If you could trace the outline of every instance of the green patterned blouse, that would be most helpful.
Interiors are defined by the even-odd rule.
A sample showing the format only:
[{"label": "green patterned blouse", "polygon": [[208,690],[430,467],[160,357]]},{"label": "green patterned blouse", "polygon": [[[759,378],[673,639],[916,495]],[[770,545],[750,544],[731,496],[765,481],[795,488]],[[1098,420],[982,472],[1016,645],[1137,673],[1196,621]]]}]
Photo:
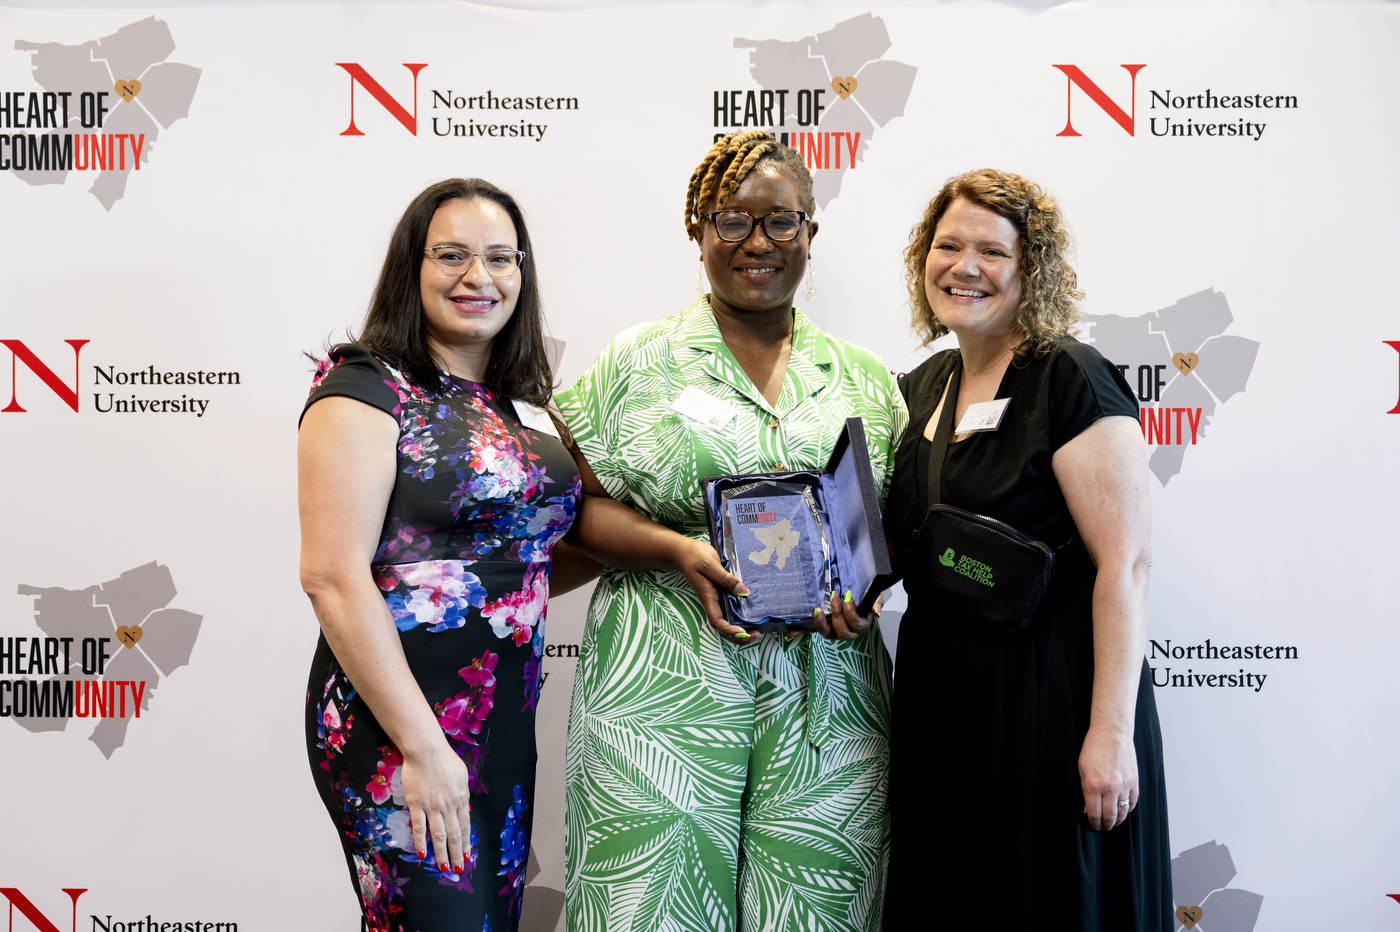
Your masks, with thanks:
[{"label": "green patterned blouse", "polygon": [[[892,375],[878,356],[821,331],[800,311],[795,309],[791,356],[777,406],[767,403],[724,343],[706,297],[701,297],[680,315],[635,326],[616,337],[576,385],[555,397],[583,454],[608,493],[677,532],[708,540],[701,484],[705,477],[740,473],[824,468],[847,417],[863,417],[874,474],[883,507],[896,450],[909,416]],[[718,432],[673,409],[671,404],[690,386],[728,404],[738,413]]]}]

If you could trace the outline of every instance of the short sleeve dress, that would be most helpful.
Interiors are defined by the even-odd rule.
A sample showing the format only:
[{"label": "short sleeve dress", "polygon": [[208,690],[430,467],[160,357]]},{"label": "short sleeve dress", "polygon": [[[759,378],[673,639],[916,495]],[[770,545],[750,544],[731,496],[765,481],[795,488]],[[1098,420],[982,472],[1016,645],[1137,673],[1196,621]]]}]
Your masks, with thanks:
[{"label": "short sleeve dress", "polygon": [[[877,624],[855,642],[764,633],[741,647],[721,639],[706,620],[701,604],[681,572],[606,570],[592,596],[570,713],[566,767],[566,917],[570,932],[673,929],[694,932],[798,928],[876,932],[886,854],[889,664]],[[893,377],[880,358],[818,329],[802,312],[794,309],[791,353],[777,405],[764,399],[727,347],[703,296],[678,316],[637,326],[617,337],[576,385],[556,396],[574,437],[605,490],[678,533],[709,541],[701,484],[706,476],[823,468],[848,417],[863,418],[876,486],[885,490],[906,413]],[[686,393],[700,393],[731,416],[713,427],[682,413]]]},{"label": "short sleeve dress", "polygon": [[440,872],[430,843],[426,859],[416,857],[400,779],[402,759],[321,636],[311,666],[306,703],[306,731],[312,776],[334,824],[370,931],[510,932],[518,927],[531,829],[536,757],[535,726],[552,548],[572,525],[580,498],[580,479],[571,456],[556,437],[522,426],[512,403],[478,384],[450,377],[441,393],[423,392],[386,361],[357,344],[336,347],[318,372],[307,408],[328,396],[348,396],[383,411],[399,423],[396,478],[371,568],[411,669],[447,738],[468,766],[472,799],[472,855],[462,875]]},{"label": "short sleeve dress", "polygon": [[973,621],[942,609],[921,568],[930,561],[914,539],[925,510],[929,442],[922,435],[957,360],[956,349],[939,353],[911,372],[902,385],[911,411],[910,427],[898,451],[885,526],[900,548],[909,605],[900,625],[895,689],[891,819],[894,827],[886,929],[940,902],[943,920],[973,929],[1171,930],[1170,858],[1160,728],[1145,660],[1139,683],[1134,734],[1140,781],[1139,803],[1123,825],[1109,832],[1092,832],[1084,814],[1077,760],[1088,728],[1094,671],[1092,605],[1095,570],[1083,547],[1051,467],[1053,454],[1103,416],[1138,417],[1137,401],[1117,370],[1091,347],[1069,338],[1047,356],[1008,367],[995,398],[1010,398],[999,428],[948,445],[941,481],[942,502],[999,519],[1058,549],[1056,575],[1038,614],[1026,629],[1008,634],[984,634]]}]

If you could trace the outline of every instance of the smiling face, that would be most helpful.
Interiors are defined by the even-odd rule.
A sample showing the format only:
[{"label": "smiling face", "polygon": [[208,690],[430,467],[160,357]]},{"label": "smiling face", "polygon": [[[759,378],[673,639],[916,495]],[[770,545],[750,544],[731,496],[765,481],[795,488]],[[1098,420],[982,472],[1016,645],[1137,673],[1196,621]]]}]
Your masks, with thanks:
[{"label": "smiling face", "polygon": [[[445,274],[431,258],[424,257],[420,274],[420,286],[425,325],[430,344],[439,355],[452,352],[489,350],[491,342],[513,315],[521,287],[521,270],[507,278],[492,278],[482,260],[474,260],[465,273]],[[434,213],[427,232],[425,247],[456,245],[479,255],[493,250],[518,248],[515,228],[510,216],[500,205],[488,200],[463,200],[459,198],[443,202]]]},{"label": "smiling face", "polygon": [[990,337],[1012,336],[1016,331],[1016,317],[1022,295],[1019,264],[1019,239],[1015,226],[1001,214],[960,196],[953,201],[937,224],[925,267],[925,286],[930,306],[938,320],[961,337],[967,335]]},{"label": "smiling face", "polygon": [[[711,305],[718,313],[788,310],[804,274],[811,240],[817,232],[817,223],[807,220],[796,238],[788,242],[772,242],[757,222],[744,242],[732,243],[720,240],[711,221],[705,218],[700,242],[701,255],[711,286]],[[743,211],[756,218],[777,210],[805,211],[799,187],[771,163],[761,163],[750,172],[721,209]]]}]

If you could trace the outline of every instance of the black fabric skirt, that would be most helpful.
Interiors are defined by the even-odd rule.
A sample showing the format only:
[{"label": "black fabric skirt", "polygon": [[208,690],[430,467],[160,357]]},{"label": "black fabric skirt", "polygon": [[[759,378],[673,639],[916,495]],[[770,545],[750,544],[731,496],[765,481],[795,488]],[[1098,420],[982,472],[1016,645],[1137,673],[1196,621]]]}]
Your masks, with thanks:
[{"label": "black fabric skirt", "polygon": [[974,621],[939,611],[937,595],[906,579],[910,602],[899,629],[894,700],[891,795],[892,846],[884,928],[895,931],[934,921],[979,929],[1070,930],[1090,932],[1171,931],[1173,925],[1168,824],[1160,727],[1145,659],[1139,684],[1134,737],[1139,773],[1139,802],[1124,824],[1108,832],[1090,831],[1085,814],[1077,761],[1089,726],[1094,666],[1091,607],[1094,571],[1086,556],[1057,574],[1036,621],[1019,632],[995,635],[979,634]]}]

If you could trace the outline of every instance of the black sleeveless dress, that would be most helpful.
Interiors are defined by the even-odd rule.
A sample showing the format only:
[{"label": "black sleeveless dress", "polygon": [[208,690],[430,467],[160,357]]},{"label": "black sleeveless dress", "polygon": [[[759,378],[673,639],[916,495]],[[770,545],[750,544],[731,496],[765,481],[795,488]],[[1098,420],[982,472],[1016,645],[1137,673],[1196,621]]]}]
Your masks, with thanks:
[{"label": "black sleeveless dress", "polygon": [[1138,417],[1137,401],[1117,370],[1092,348],[1070,338],[1046,357],[1008,368],[995,398],[1011,398],[999,428],[948,446],[941,482],[941,501],[1003,521],[1057,548],[1057,571],[1040,611],[1028,628],[1009,634],[983,634],[973,621],[942,610],[921,569],[931,557],[912,542],[926,507],[928,447],[922,434],[952,372],[957,350],[940,352],[910,373],[903,385],[912,420],[897,457],[885,519],[887,531],[898,543],[909,607],[900,624],[893,715],[891,824],[893,839],[884,928],[901,930],[935,918],[950,927],[1004,930],[1169,931],[1173,927],[1168,829],[1160,729],[1146,660],[1139,683],[1134,734],[1140,785],[1139,803],[1123,825],[1104,833],[1088,829],[1077,762],[1088,727],[1094,669],[1091,603],[1095,570],[1080,542],[1052,470],[1053,454],[1102,416]]},{"label": "black sleeveless dress", "polygon": [[557,438],[522,426],[512,404],[479,384],[453,379],[441,394],[422,392],[384,361],[358,345],[337,346],[318,374],[307,407],[328,396],[348,396],[391,414],[400,424],[396,478],[372,570],[402,642],[408,664],[452,746],[463,758],[470,774],[472,855],[463,874],[439,871],[430,838],[426,859],[417,859],[400,781],[402,758],[342,670],[322,635],[312,662],[306,702],[306,731],[312,775],[341,842],[368,929],[378,932],[512,932],[518,927],[532,824],[536,759],[535,726],[552,547],[571,527],[580,498],[580,479],[572,458]]}]

